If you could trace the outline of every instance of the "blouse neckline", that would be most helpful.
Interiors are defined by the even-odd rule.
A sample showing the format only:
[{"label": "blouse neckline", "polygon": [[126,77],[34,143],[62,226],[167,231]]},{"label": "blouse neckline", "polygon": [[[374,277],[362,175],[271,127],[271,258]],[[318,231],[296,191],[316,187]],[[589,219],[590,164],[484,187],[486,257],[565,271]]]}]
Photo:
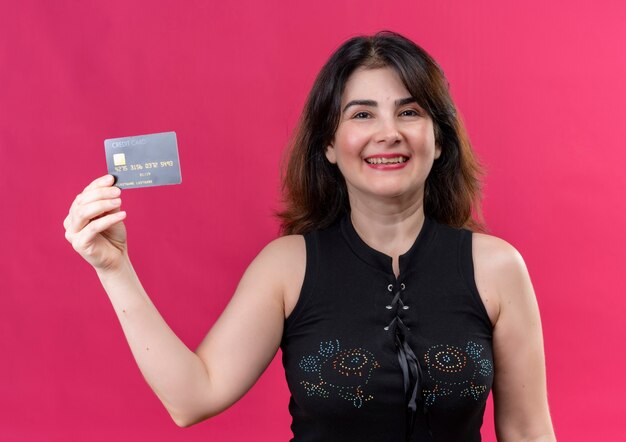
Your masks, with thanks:
[{"label": "blouse neckline", "polygon": [[[340,228],[343,236],[354,253],[361,259],[371,266],[383,272],[394,276],[392,265],[392,257],[369,246],[359,235],[354,227],[349,212],[341,219]],[[426,215],[422,226],[414,242],[407,252],[399,256],[399,278],[403,278],[410,266],[415,264],[422,259],[430,242],[435,232],[436,222]]]}]

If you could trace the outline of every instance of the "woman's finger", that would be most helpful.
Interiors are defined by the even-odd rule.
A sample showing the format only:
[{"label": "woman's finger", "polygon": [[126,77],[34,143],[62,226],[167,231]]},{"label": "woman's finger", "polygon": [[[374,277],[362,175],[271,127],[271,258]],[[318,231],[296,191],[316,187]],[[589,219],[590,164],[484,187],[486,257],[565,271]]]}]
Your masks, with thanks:
[{"label": "woman's finger", "polygon": [[72,212],[75,207],[81,204],[89,203],[97,199],[114,198],[118,197],[121,193],[121,189],[113,186],[113,176],[109,174],[97,178],[87,185],[80,194],[78,194],[72,203],[68,214],[62,223],[66,230],[71,225]]},{"label": "woman's finger", "polygon": [[106,187],[98,187],[86,190],[77,196],[71,206],[75,206],[83,204],[87,204],[97,200],[116,198],[121,195],[121,191],[118,187],[112,186]]},{"label": "woman's finger", "polygon": [[102,218],[103,214],[107,213],[119,208],[121,204],[121,198],[111,198],[113,199],[98,200],[85,204],[80,204],[74,207],[70,210],[69,221],[67,229],[72,233],[78,232],[84,229],[92,220]]},{"label": "woman's finger", "polygon": [[63,221],[63,228],[67,230],[69,226],[70,220],[70,215],[68,212],[68,214]]},{"label": "woman's finger", "polygon": [[84,188],[84,191],[92,189],[98,187],[106,186],[110,186],[112,185],[114,180],[112,175],[108,174],[107,174],[96,179]]},{"label": "woman's finger", "polygon": [[73,235],[70,235],[72,244],[75,250],[84,253],[88,253],[90,245],[92,244],[97,235],[113,226],[126,218],[126,211],[120,211],[115,213],[109,214],[90,222],[88,225],[79,232]]}]

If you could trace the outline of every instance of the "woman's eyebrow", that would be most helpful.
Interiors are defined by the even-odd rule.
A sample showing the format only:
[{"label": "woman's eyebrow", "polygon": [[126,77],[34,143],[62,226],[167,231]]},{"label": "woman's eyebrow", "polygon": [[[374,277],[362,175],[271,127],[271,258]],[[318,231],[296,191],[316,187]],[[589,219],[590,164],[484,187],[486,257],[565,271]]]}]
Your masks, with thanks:
[{"label": "woman's eyebrow", "polygon": [[[345,112],[349,107],[357,105],[376,107],[379,106],[377,102],[373,100],[353,100],[349,102],[344,108],[342,112]],[[417,100],[413,97],[407,97],[401,99],[395,100],[394,104],[397,107],[403,106],[407,104],[417,102]]]}]

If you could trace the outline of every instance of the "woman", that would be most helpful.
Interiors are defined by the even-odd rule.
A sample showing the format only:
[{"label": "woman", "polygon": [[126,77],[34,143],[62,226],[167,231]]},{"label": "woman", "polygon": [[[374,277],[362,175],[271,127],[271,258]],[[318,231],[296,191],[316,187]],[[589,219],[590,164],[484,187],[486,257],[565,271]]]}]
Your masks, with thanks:
[{"label": "woman", "polygon": [[542,336],[536,299],[523,260],[511,245],[490,235],[468,231],[481,225],[470,217],[479,197],[478,167],[449,93],[443,72],[426,52],[398,34],[383,32],[371,37],[356,37],[343,44],[323,67],[310,93],[293,144],[285,182],[286,209],[281,214],[284,235],[268,244],[249,266],[227,308],[194,354],[174,335],[143,290],[128,257],[119,190],[108,175],[95,180],[77,196],[64,223],[67,241],[94,267],[112,303],[141,372],[178,425],[189,426],[221,412],[242,396],[256,381],[281,346],[291,397],[294,440],[347,441],[479,440],[486,398],[493,385],[496,429],[499,440],[555,440],[547,404]]}]

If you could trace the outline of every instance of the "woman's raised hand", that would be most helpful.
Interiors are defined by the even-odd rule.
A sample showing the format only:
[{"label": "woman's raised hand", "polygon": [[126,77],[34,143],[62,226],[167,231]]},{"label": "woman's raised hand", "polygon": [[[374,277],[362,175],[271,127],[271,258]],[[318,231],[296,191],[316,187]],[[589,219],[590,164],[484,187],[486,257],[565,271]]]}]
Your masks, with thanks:
[{"label": "woman's raised hand", "polygon": [[112,175],[105,175],[93,181],[75,198],[63,223],[66,238],[81,256],[98,271],[116,270],[127,255],[126,230],[122,221],[126,216],[126,212],[120,211],[121,201],[121,190],[113,185],[114,181]]}]

